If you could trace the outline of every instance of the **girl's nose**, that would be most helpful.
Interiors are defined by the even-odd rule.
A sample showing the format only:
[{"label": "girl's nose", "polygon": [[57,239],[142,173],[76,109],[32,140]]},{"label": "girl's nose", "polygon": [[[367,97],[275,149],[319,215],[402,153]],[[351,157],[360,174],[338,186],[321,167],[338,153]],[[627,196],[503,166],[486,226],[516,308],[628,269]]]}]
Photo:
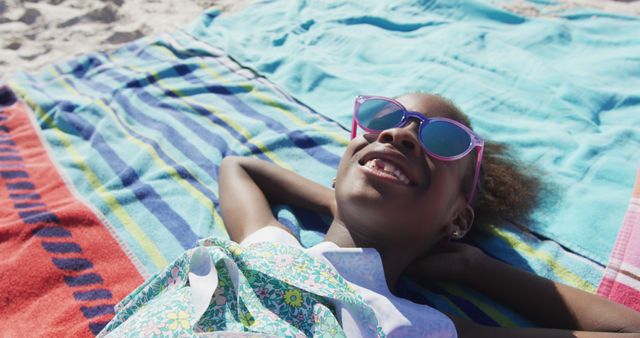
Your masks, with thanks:
[{"label": "girl's nose", "polygon": [[411,152],[418,157],[421,153],[421,149],[419,141],[417,137],[420,123],[413,120],[403,126],[382,131],[378,136],[377,140],[382,143],[391,143],[401,150],[405,150]]}]

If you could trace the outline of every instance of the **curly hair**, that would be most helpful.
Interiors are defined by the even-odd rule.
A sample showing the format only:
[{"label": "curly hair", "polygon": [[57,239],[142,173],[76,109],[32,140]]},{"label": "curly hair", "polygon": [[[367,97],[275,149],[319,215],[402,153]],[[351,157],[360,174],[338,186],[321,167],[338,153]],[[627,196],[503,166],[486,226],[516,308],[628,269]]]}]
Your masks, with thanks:
[{"label": "curly hair", "polygon": [[[532,165],[526,165],[513,156],[507,144],[485,140],[484,150],[476,196],[472,202],[477,223],[485,223],[494,222],[501,219],[509,221],[517,225],[528,220],[532,210],[538,205],[543,187],[540,170]],[[421,93],[441,100],[448,104],[450,110],[444,112],[448,117],[457,121],[473,130],[469,117],[460,110],[451,100],[435,94]],[[463,189],[469,190],[472,183],[473,170],[469,170],[464,180]],[[478,156],[474,151],[473,156]]]}]

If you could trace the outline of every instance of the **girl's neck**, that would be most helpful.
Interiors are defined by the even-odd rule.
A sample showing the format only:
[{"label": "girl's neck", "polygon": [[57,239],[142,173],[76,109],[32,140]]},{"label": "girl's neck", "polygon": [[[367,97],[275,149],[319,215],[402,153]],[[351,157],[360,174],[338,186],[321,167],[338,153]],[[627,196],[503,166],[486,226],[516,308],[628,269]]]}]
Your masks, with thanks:
[{"label": "girl's neck", "polygon": [[344,248],[373,248],[377,250],[381,257],[385,278],[390,291],[394,291],[397,282],[407,266],[414,260],[409,254],[410,250],[401,250],[388,246],[389,243],[377,243],[370,239],[360,235],[354,231],[350,231],[341,221],[334,219],[325,237],[325,241],[333,242],[338,246]]}]

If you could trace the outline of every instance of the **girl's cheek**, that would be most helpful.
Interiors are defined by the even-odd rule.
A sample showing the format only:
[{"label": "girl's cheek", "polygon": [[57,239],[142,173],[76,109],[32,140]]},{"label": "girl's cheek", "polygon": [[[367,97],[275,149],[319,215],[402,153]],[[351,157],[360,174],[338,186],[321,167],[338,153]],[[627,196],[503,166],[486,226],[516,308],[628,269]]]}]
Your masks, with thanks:
[{"label": "girl's cheek", "polygon": [[436,166],[436,162],[437,160],[432,159],[425,153],[424,157],[425,163],[426,166],[429,171],[433,173],[437,168]]}]

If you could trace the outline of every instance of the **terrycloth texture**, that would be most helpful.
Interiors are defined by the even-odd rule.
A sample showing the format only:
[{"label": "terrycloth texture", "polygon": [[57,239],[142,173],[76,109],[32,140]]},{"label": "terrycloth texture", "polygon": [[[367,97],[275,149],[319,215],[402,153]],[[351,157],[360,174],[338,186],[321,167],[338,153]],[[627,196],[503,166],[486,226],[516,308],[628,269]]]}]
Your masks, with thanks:
[{"label": "terrycloth texture", "polygon": [[615,301],[626,305],[640,312],[640,172],[639,170],[627,212],[603,278],[598,288],[597,293]]},{"label": "terrycloth texture", "polygon": [[472,119],[475,128],[484,138],[509,143],[521,159],[546,171],[545,177],[557,192],[535,215],[535,222],[527,225],[537,232],[603,265],[607,262],[622,220],[640,155],[640,33],[640,18],[589,11],[537,18],[523,17],[495,7],[494,2],[477,0],[383,1],[262,1],[237,14],[219,18],[214,10],[190,28],[192,34],[205,41],[223,48],[235,59],[263,74],[315,109],[349,127],[354,97],[358,94],[394,96],[413,91],[435,92],[454,100]]},{"label": "terrycloth texture", "polygon": [[[292,100],[289,96],[273,89],[270,84],[221,55],[221,51],[209,47],[182,33],[160,38],[142,40],[109,54],[92,54],[46,69],[38,75],[19,74],[11,84],[33,107],[44,134],[52,145],[56,158],[68,171],[79,191],[104,214],[134,255],[142,261],[147,277],[196,244],[197,239],[209,236],[227,237],[218,209],[218,170],[222,157],[230,155],[256,156],[309,176],[328,185],[333,177],[348,135],[334,123]],[[303,213],[311,226],[325,226],[319,216]]]},{"label": "terrycloth texture", "polygon": [[23,102],[16,102],[6,87],[0,87],[0,253],[0,288],[2,295],[0,303],[0,332],[6,337],[59,337],[63,336],[78,337],[97,334],[113,316],[115,304],[143,281],[134,263],[109,228],[103,217],[83,201],[61,175],[54,161],[55,155],[49,153],[30,110]]},{"label": "terrycloth texture", "polygon": [[[297,101],[264,78],[232,61],[220,49],[202,42],[185,33],[176,33],[140,40],[114,52],[91,54],[46,68],[39,74],[18,74],[9,84],[30,106],[61,170],[69,176],[81,196],[103,214],[125,250],[141,262],[140,272],[144,277],[156,273],[196,243],[197,239],[210,236],[226,238],[218,208],[218,167],[223,156],[233,154],[259,157],[295,171],[329,186],[350,132]],[[595,291],[604,270],[601,266],[564,250],[556,242],[543,240],[510,227],[479,227],[473,241],[492,255],[520,267],[591,292]],[[407,281],[405,291],[407,296],[437,308],[469,316],[478,322],[495,325],[523,325],[524,321],[511,312],[466,289],[445,285],[434,286],[431,291],[425,291]],[[276,208],[280,221],[290,226],[307,247],[319,242],[327,224],[327,219],[304,211]]]}]

